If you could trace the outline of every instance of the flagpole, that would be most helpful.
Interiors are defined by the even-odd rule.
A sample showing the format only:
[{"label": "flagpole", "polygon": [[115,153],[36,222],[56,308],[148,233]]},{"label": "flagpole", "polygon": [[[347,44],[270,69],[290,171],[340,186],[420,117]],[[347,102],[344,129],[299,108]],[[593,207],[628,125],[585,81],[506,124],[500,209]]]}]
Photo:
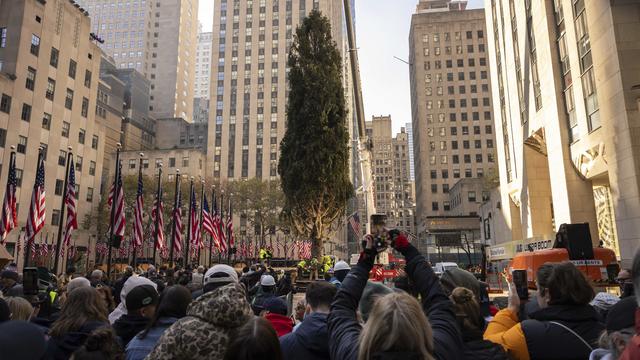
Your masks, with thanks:
[{"label": "flagpole", "polygon": [[[170,251],[169,258],[169,268],[173,268],[174,264],[173,257],[174,250],[175,232],[175,216],[172,215],[172,234]],[[175,194],[174,192],[174,207],[173,211],[175,212],[175,210],[178,205],[179,186],[180,176],[180,170],[176,168]]]},{"label": "flagpole", "polygon": [[68,151],[65,176],[63,187],[63,194],[61,202],[60,211],[60,215],[59,219],[57,239],[56,244],[57,244],[55,260],[54,261],[54,274],[58,275],[59,267],[60,252],[62,237],[63,229],[66,204],[67,190],[69,174],[69,168],[73,158],[72,147],[68,145]]},{"label": "flagpole", "polygon": [[108,242],[107,269],[107,278],[110,279],[111,275],[112,245],[114,233],[114,226],[116,202],[118,195],[119,190],[117,184],[120,173],[120,152],[121,144],[117,142],[116,147],[115,174],[113,192],[110,215],[110,228]]},{"label": "flagpole", "polygon": [[192,207],[194,188],[194,178],[192,175],[190,178],[190,186],[189,205],[188,224],[187,235],[187,239],[185,248],[184,263],[185,269],[190,262],[189,251],[190,242],[193,241],[192,236],[192,223],[191,219],[192,213],[193,208]]},{"label": "flagpole", "polygon": [[[213,237],[214,236],[210,235],[209,248],[209,256],[208,267],[210,268],[212,263]],[[212,186],[212,191],[211,202],[212,206],[215,202],[215,186]],[[211,215],[212,217],[214,208],[212,208],[214,207],[210,208],[210,217]]]},{"label": "flagpole", "polygon": [[[11,192],[11,196],[9,191],[6,192],[4,201],[7,202],[8,201],[14,204],[10,206],[10,213],[6,214],[11,220],[10,222],[13,226],[11,230],[18,227],[17,218],[17,210],[15,213],[14,210],[16,210],[15,204],[17,201],[15,198],[16,187],[15,180],[15,175],[16,149],[15,145],[11,145],[11,150],[9,162],[9,171],[7,181],[7,190],[10,189],[12,168],[13,170],[13,189]],[[10,231],[5,228],[3,223],[2,225],[3,227],[2,237],[0,240],[4,243]],[[9,200],[5,199],[9,196]],[[1,221],[5,221],[4,217]]]},{"label": "flagpole", "polygon": [[162,163],[158,163],[158,178],[157,182],[156,201],[155,207],[154,211],[156,211],[156,217],[154,226],[155,230],[155,237],[153,247],[153,263],[155,267],[156,261],[157,248],[159,241],[159,227],[158,220],[160,215],[158,210],[160,206],[159,206],[161,199],[161,185],[162,167]]},{"label": "flagpole", "polygon": [[198,244],[197,257],[197,264],[200,265],[201,257],[201,249],[203,244],[202,231],[201,231],[203,219],[203,210],[204,198],[205,180],[201,178],[201,198],[200,205],[199,226],[200,228],[198,229],[200,236],[200,240]]},{"label": "flagpole", "polygon": [[[29,260],[30,254],[30,246],[31,242],[27,239],[26,238],[25,245],[25,259],[23,267],[24,268],[28,267]],[[38,148],[38,159],[36,167],[36,179],[37,179],[40,166],[41,162],[43,158],[42,148]],[[34,192],[35,190],[35,185],[34,187]],[[32,240],[35,241],[35,239]]]}]

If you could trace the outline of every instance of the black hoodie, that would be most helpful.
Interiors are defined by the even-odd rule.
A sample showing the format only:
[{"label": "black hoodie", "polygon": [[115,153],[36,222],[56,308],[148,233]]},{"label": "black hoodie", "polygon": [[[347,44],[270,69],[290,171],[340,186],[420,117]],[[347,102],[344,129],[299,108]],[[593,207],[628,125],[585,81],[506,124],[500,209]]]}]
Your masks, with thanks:
[{"label": "black hoodie", "polygon": [[306,316],[303,321],[294,332],[288,334],[280,338],[281,347],[284,360],[300,359],[311,360],[318,360],[329,359],[330,355],[329,350],[329,340],[327,328],[327,318],[328,314],[315,313]]},{"label": "black hoodie", "polygon": [[138,314],[130,315],[132,314],[125,314],[120,317],[113,325],[113,329],[115,330],[116,334],[120,339],[122,343],[123,349],[128,344],[130,340],[147,326],[150,320],[150,319],[142,316]]},{"label": "black hoodie", "polygon": [[46,359],[67,359],[79,348],[84,344],[88,336],[95,330],[101,327],[107,326],[110,324],[96,321],[86,322],[79,330],[69,332],[60,337],[51,337],[47,343]]}]

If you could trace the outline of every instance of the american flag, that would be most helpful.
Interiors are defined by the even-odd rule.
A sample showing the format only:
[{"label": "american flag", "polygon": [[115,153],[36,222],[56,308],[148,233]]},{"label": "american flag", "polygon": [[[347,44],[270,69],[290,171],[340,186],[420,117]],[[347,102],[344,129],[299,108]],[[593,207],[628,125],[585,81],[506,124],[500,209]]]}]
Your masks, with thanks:
[{"label": "american flag", "polygon": [[26,227],[26,245],[32,246],[33,251],[33,244],[36,235],[44,226],[46,218],[45,195],[45,178],[44,159],[40,159],[40,163],[38,164],[32,197]]},{"label": "american flag", "polygon": [[10,231],[17,226],[17,205],[16,191],[17,185],[15,161],[15,153],[12,151],[10,159],[9,170],[5,194],[2,211],[2,214],[0,226],[0,244],[3,244]]},{"label": "american flag", "polygon": [[198,214],[197,207],[195,189],[192,185],[191,197],[190,212],[191,225],[190,240],[194,251],[200,247],[201,235],[201,231]]},{"label": "american flag", "polygon": [[[160,188],[154,200],[153,209],[151,215],[152,221],[154,225],[153,230],[155,241],[155,249],[161,249],[165,248],[164,233],[163,207],[162,196],[162,191]],[[158,231],[156,235],[156,227]]]},{"label": "american flag", "polygon": [[217,230],[214,225],[214,221],[211,214],[207,200],[205,195],[203,199],[202,214],[203,230],[210,234],[217,248],[219,248],[219,244],[218,239]]},{"label": "american flag", "polygon": [[72,230],[78,229],[77,216],[77,211],[76,204],[77,206],[76,193],[76,186],[74,164],[72,163],[69,170],[65,203],[67,211],[67,220],[65,229],[64,246],[69,246],[71,238]]},{"label": "american flag", "polygon": [[134,248],[141,248],[143,243],[143,204],[144,206],[143,197],[143,182],[141,168],[139,171],[137,191],[136,194],[136,202],[134,212],[134,223],[133,244]]},{"label": "american flag", "polygon": [[177,198],[173,212],[173,223],[174,231],[173,244],[174,254],[180,254],[182,250],[182,233],[183,227],[182,223],[181,202],[181,198],[180,189],[178,188]]},{"label": "american flag", "polygon": [[310,241],[305,241],[302,243],[301,254],[301,258],[306,259],[310,259],[312,255],[311,250],[312,246],[312,242]]},{"label": "american flag", "polygon": [[356,212],[349,217],[349,222],[354,233],[359,240],[362,236],[360,223],[360,219],[358,213]]},{"label": "american flag", "polygon": [[235,244],[235,240],[233,228],[233,219],[232,221],[233,216],[231,202],[231,200],[229,200],[229,208],[227,220],[227,232],[229,248],[234,248]]},{"label": "american flag", "polygon": [[120,237],[124,237],[125,227],[124,195],[122,183],[122,175],[121,177],[122,169],[122,163],[119,163],[116,172],[116,177],[110,191],[108,199],[108,205],[113,207],[114,197],[114,193],[116,198],[115,201],[115,210],[113,222],[114,229],[113,230],[113,234]]},{"label": "american flag", "polygon": [[[216,204],[214,208],[215,214],[214,223],[218,229],[219,240],[220,246],[220,250],[223,254],[227,251],[227,247],[225,231],[224,222],[221,215],[221,212],[218,211],[217,204]],[[221,210],[223,206],[223,204],[222,203],[221,206]]]},{"label": "american flag", "polygon": [[46,258],[48,255],[49,251],[48,236],[48,232],[44,240],[44,244],[40,245],[42,246],[41,251],[41,255]]}]

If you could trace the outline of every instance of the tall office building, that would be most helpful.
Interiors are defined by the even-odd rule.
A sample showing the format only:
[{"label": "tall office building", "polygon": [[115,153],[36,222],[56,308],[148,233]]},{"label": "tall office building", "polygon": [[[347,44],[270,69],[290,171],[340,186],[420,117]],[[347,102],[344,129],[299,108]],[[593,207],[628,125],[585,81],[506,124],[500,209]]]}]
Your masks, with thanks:
[{"label": "tall office building", "polygon": [[[212,50],[211,108],[208,143],[207,170],[217,179],[235,179],[256,177],[264,179],[277,178],[277,164],[279,156],[279,145],[285,133],[285,119],[287,95],[287,56],[296,28],[314,7],[318,9],[331,20],[333,38],[342,53],[345,48],[343,9],[341,0],[220,0],[215,2]],[[349,87],[345,87],[345,94],[350,95]]]},{"label": "tall office building", "polygon": [[[449,191],[461,178],[479,178],[496,171],[497,165],[494,154],[494,136],[491,106],[491,89],[485,31],[485,18],[483,10],[465,10],[466,1],[435,0],[420,0],[412,17],[409,41],[411,70],[412,125],[416,189],[417,221],[421,233],[438,231],[429,224],[436,224],[427,219],[434,217],[453,216]],[[455,219],[447,226],[456,229]],[[466,216],[475,216],[472,210]]]},{"label": "tall office building", "polygon": [[374,116],[371,121],[366,122],[366,131],[373,144],[372,159],[372,167],[375,186],[374,193],[375,204],[377,213],[387,215],[387,226],[399,229],[410,234],[415,234],[414,218],[415,208],[413,185],[410,179],[409,152],[409,139],[404,127],[394,138],[392,134],[392,125],[391,116]]},{"label": "tall office building", "polygon": [[640,64],[636,53],[640,42],[639,2],[635,1],[594,1],[572,0],[536,1],[490,0],[485,3],[488,52],[492,70],[497,145],[501,188],[501,212],[506,218],[509,231],[502,239],[524,242],[534,239],[552,239],[560,224],[589,222],[593,244],[601,243],[619,252],[623,267],[630,266],[633,255],[640,244],[640,148],[638,100],[640,96]]},{"label": "tall office building", "polygon": [[409,155],[410,175],[410,179],[415,182],[415,171],[414,154],[413,137],[413,133],[412,124],[410,123],[406,123],[405,126],[405,130],[407,134],[408,140]]},{"label": "tall office building", "polygon": [[[26,225],[36,173],[38,149],[43,149],[45,162],[46,222],[36,243],[47,239],[50,245],[57,234],[59,224],[64,221],[60,213],[69,148],[72,148],[76,177],[77,210],[80,227],[71,237],[77,248],[78,269],[90,264],[83,257],[95,232],[95,225],[86,230],[82,225],[84,220],[95,214],[100,198],[98,192],[103,169],[104,135],[104,121],[95,115],[98,89],[101,53],[90,37],[91,23],[87,13],[69,1],[57,0],[50,1],[24,0],[23,1],[0,1],[0,156],[1,162],[0,183],[7,183],[11,146],[16,146],[16,172],[18,211],[18,227],[11,232],[4,245],[20,267],[24,260],[24,243],[19,257],[16,244]],[[45,260],[35,253],[38,263],[53,267],[53,262]]]},{"label": "tall office building", "polygon": [[92,19],[92,31],[105,41],[100,47],[113,58],[118,68],[134,68],[144,74],[151,82],[150,109],[153,118],[166,118],[181,117],[191,123],[193,116],[193,109],[195,64],[194,57],[196,51],[198,0],[145,0],[133,1],[111,0],[79,0],[80,5],[88,10]]},{"label": "tall office building", "polygon": [[210,98],[211,70],[211,62],[212,54],[211,50],[212,44],[212,32],[204,32],[200,31],[198,35],[196,55],[195,81],[194,84],[194,107],[193,111],[194,122],[199,123],[207,123],[209,120]]}]

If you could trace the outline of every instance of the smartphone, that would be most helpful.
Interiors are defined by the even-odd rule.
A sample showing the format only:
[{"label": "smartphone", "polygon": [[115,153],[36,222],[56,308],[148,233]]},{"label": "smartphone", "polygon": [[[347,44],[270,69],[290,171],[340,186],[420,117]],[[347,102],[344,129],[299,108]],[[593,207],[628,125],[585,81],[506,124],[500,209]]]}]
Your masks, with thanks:
[{"label": "smartphone", "polygon": [[516,291],[518,296],[521,300],[525,300],[529,298],[527,279],[527,270],[512,270],[512,278],[513,282],[516,287]]},{"label": "smartphone", "polygon": [[383,234],[386,224],[387,216],[384,214],[373,214],[370,216],[371,226],[371,233],[374,238],[374,247],[379,251],[386,248],[385,236]]},{"label": "smartphone", "polygon": [[27,267],[29,268],[24,268],[23,273],[23,289],[24,295],[37,295],[39,290],[38,285],[38,272],[37,268],[33,267]]}]

